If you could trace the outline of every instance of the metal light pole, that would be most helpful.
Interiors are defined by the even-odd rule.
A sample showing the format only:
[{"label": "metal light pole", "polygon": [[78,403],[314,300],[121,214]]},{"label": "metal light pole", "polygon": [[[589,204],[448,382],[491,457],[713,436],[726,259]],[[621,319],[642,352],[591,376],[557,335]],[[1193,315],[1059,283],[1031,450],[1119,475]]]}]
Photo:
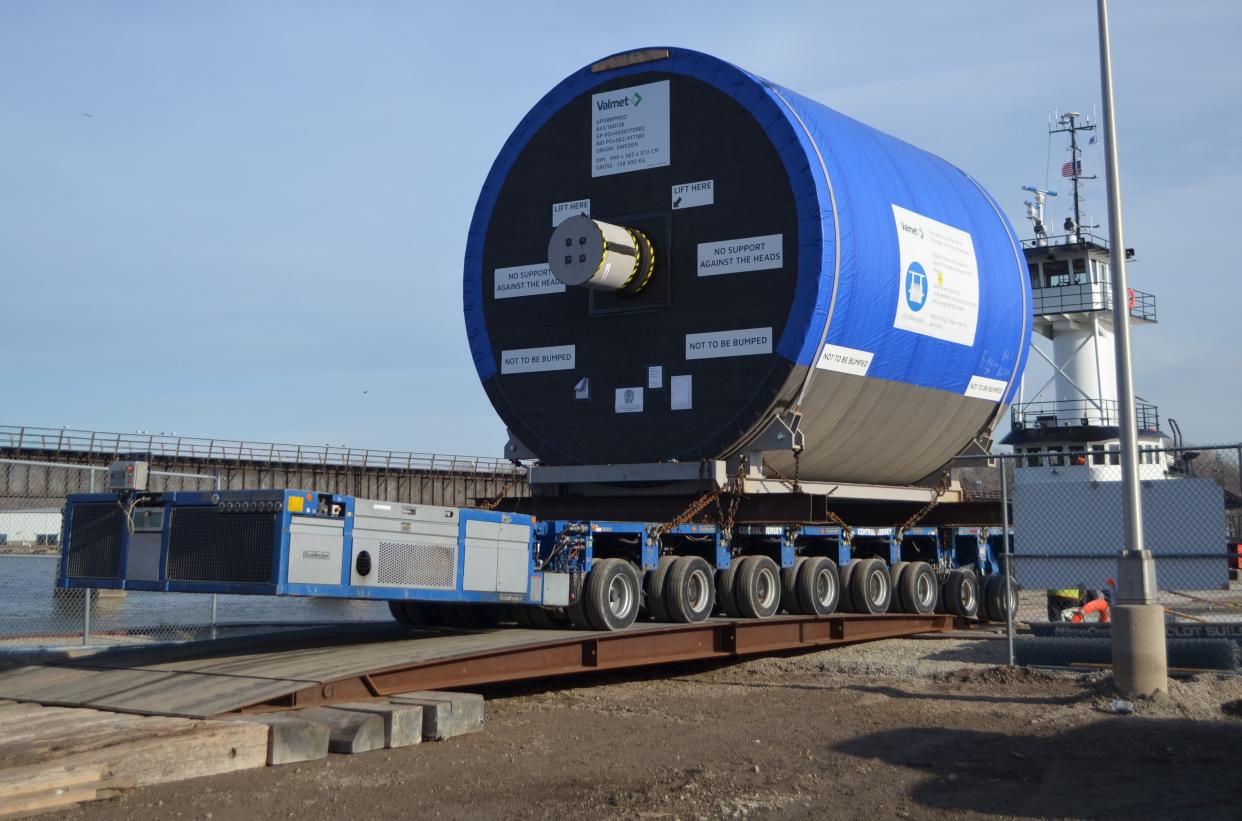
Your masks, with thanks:
[{"label": "metal light pole", "polygon": [[1137,425],[1134,399],[1127,282],[1113,96],[1107,0],[1097,0],[1100,61],[1110,239],[1112,298],[1119,411],[1124,524],[1124,545],[1119,562],[1116,605],[1113,609],[1111,635],[1115,687],[1128,697],[1167,691],[1167,665],[1163,607],[1156,602],[1155,564],[1149,551],[1145,550],[1138,465]]}]

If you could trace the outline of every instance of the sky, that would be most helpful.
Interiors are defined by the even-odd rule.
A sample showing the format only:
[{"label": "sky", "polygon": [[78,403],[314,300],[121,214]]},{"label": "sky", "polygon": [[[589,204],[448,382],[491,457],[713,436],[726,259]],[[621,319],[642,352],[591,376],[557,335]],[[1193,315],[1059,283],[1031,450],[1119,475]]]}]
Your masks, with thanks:
[{"label": "sky", "polygon": [[[944,2],[628,2],[623,9],[603,3],[226,2],[184,3],[4,0],[0,10],[0,423],[498,456],[506,438],[470,363],[461,311],[461,274],[466,232],[480,186],[505,138],[530,107],[563,77],[606,54],[651,45],[684,46],[717,55],[954,162],[981,182],[1003,205],[1021,236],[1030,236],[1020,185],[1057,183],[1064,144],[1048,142],[1047,123],[1052,110],[1090,112],[1100,107],[1094,4],[1075,0],[1021,4],[979,0]],[[1160,322],[1133,332],[1137,392],[1178,420],[1190,443],[1232,442],[1242,438],[1241,280],[1234,260],[1242,166],[1242,3],[1113,1],[1112,20],[1119,149],[1131,286],[1156,294]],[[1089,216],[1106,223],[1103,183],[1087,189]],[[1085,173],[1102,172],[1102,154],[1087,152]],[[1062,195],[1048,215],[1055,226],[1064,218]],[[1028,386],[1043,382],[1039,364],[1031,365]]]}]

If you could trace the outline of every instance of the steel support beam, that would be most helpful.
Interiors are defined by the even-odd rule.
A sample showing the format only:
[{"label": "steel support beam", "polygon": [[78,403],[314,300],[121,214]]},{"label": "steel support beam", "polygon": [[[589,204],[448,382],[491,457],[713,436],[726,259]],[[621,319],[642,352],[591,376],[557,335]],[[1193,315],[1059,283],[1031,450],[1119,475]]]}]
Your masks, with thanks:
[{"label": "steel support beam", "polygon": [[410,691],[474,687],[690,661],[735,658],[790,650],[829,647],[932,632],[942,632],[966,625],[948,615],[887,614],[877,615],[840,614],[825,617],[787,616],[764,620],[712,620],[705,623],[611,633],[588,632],[538,645],[525,645],[470,655],[438,659],[372,671],[327,682],[317,682],[273,700],[248,705],[239,711],[245,713],[292,709],[384,697]]}]

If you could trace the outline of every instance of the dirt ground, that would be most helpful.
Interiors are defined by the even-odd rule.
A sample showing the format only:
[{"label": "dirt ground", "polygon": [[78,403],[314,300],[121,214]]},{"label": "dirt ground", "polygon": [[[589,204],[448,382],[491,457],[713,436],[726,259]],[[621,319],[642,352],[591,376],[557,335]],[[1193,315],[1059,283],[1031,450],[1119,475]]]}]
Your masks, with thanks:
[{"label": "dirt ground", "polygon": [[659,674],[599,677],[543,686],[489,690],[485,731],[448,741],[152,787],[48,817],[81,819],[438,818],[866,818],[1242,818],[1237,790],[1242,781],[1242,677],[1213,676],[1172,682],[1170,696],[1136,704],[1134,714],[1116,714],[1106,676],[1002,668],[1004,641],[938,638],[898,640],[741,663],[666,668]]}]

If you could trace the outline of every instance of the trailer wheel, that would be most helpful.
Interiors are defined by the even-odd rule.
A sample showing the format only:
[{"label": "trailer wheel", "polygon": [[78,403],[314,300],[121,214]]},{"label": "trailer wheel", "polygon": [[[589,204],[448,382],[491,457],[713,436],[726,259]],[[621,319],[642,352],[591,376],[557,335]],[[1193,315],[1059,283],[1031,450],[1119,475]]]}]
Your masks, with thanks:
[{"label": "trailer wheel", "polygon": [[839,568],[840,593],[838,605],[838,609],[847,612],[857,612],[852,598],[852,578],[862,559],[851,559],[847,564]]},{"label": "trailer wheel", "polygon": [[863,559],[850,578],[851,596],[856,612],[875,614],[886,613],[891,602],[892,592],[891,580],[886,565],[877,558]]},{"label": "trailer wheel", "polygon": [[400,602],[407,616],[415,625],[436,627],[445,626],[446,622],[442,610],[442,606],[433,603],[412,601]]},{"label": "trailer wheel", "polygon": [[807,615],[828,615],[836,610],[840,599],[841,586],[836,564],[826,557],[813,557],[800,562],[797,580],[797,599],[801,608],[801,612]]},{"label": "trailer wheel", "polygon": [[525,605],[514,605],[511,609],[511,614],[518,627],[531,629],[535,627],[530,614],[532,607]]},{"label": "trailer wheel", "polygon": [[781,577],[781,608],[790,614],[801,614],[807,612],[798,595],[797,579],[800,570],[807,560],[807,557],[797,557],[794,564],[790,567],[782,567],[780,571]]},{"label": "trailer wheel", "polygon": [[619,631],[629,627],[636,621],[641,590],[639,573],[630,562],[619,559],[605,559],[596,563],[588,578],[583,599],[585,613],[591,625],[598,630]]},{"label": "trailer wheel", "polygon": [[728,569],[717,569],[716,574],[716,603],[725,616],[736,618],[741,616],[736,599],[736,575],[743,557],[734,557]]},{"label": "trailer wheel", "polygon": [[456,627],[468,629],[481,629],[497,626],[503,613],[503,606],[493,604],[464,604],[452,603],[441,606],[446,625]]},{"label": "trailer wheel", "polygon": [[910,612],[907,605],[902,598],[902,590],[900,584],[900,579],[906,569],[910,566],[911,562],[899,561],[889,566],[888,570],[890,578],[891,596],[890,609],[894,611]]},{"label": "trailer wheel", "polygon": [[900,587],[899,598],[901,608],[904,612],[928,615],[935,611],[940,592],[940,584],[932,567],[927,562],[913,562],[908,565],[901,574],[899,583]]},{"label": "trailer wheel", "polygon": [[980,599],[978,581],[973,573],[959,569],[955,569],[948,574],[943,588],[944,604],[949,613],[966,618],[974,618],[979,610]]},{"label": "trailer wheel", "polygon": [[664,605],[670,619],[682,623],[696,623],[704,621],[712,614],[715,604],[715,579],[710,565],[702,558],[695,556],[684,556],[676,559],[665,580]]},{"label": "trailer wheel", "polygon": [[585,603],[590,575],[586,574],[581,579],[576,598],[567,606],[566,613],[573,628],[589,630],[593,628],[586,615],[585,608]]},{"label": "trailer wheel", "polygon": [[538,629],[557,629],[561,626],[558,622],[556,612],[543,607],[531,605],[527,609],[527,614],[532,626]]},{"label": "trailer wheel", "polygon": [[648,614],[653,621],[662,622],[669,622],[671,618],[665,603],[665,591],[668,575],[678,557],[672,556],[661,556],[655,569],[647,571],[644,575],[643,596]]},{"label": "trailer wheel", "polygon": [[981,612],[989,621],[1005,623],[1007,615],[1007,611],[1016,616],[1018,593],[1015,585],[1013,601],[1006,594],[1006,581],[1004,577],[997,575],[990,575],[985,577],[982,585]]},{"label": "trailer wheel", "polygon": [[407,612],[404,601],[389,600],[387,603],[390,613],[397,622],[407,626],[417,626],[422,624],[422,622],[414,619],[411,614]]},{"label": "trailer wheel", "polygon": [[744,558],[737,572],[735,583],[735,594],[738,608],[742,616],[750,618],[768,618],[774,615],[780,607],[781,585],[779,568],[774,561],[766,556],[756,555]]}]

